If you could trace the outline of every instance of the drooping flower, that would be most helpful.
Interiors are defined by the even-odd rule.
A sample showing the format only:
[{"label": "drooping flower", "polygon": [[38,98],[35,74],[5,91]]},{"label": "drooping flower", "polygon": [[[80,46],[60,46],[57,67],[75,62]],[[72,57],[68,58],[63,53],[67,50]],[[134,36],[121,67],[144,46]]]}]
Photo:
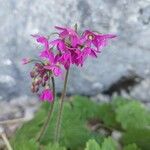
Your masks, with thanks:
[{"label": "drooping flower", "polygon": [[49,50],[49,44],[48,39],[44,36],[39,35],[35,34],[36,35],[30,35],[35,38],[36,38],[36,41],[44,46],[43,52],[44,51]]},{"label": "drooping flower", "polygon": [[109,34],[100,34],[87,30],[83,33],[83,34],[81,38],[82,45],[83,43],[86,47],[90,47],[95,46],[97,51],[101,51],[99,49],[107,45],[107,41],[112,38],[115,38],[116,36],[117,35]]},{"label": "drooping flower", "polygon": [[44,89],[41,93],[40,95],[40,99],[41,101],[45,101],[52,102],[54,98],[53,93],[51,89]]},{"label": "drooping flower", "polygon": [[58,50],[62,52],[65,51],[66,47],[65,42],[61,39],[56,39],[52,41],[51,40],[50,45],[55,46],[56,46]]},{"label": "drooping flower", "polygon": [[85,60],[86,60],[88,56],[90,56],[96,58],[97,56],[97,55],[94,49],[93,49],[89,47],[85,47],[78,56],[77,58],[78,64],[80,64],[82,67]]},{"label": "drooping flower", "polygon": [[40,56],[42,59],[46,59],[51,63],[53,63],[55,59],[54,53],[53,53],[51,49],[49,50],[45,50],[40,52]]},{"label": "drooping flower", "polygon": [[44,49],[44,50],[40,52],[40,57],[45,60],[46,60],[46,63],[43,68],[46,70],[51,71],[53,72],[55,76],[59,76],[61,73],[62,72],[60,66],[58,66],[58,62],[56,60],[57,55],[55,56],[52,50],[53,49]]},{"label": "drooping flower", "polygon": [[78,66],[82,63],[81,62],[78,58],[81,53],[81,50],[78,48],[74,49],[70,49],[69,51],[71,54],[71,60],[72,64],[74,64]]},{"label": "drooping flower", "polygon": [[24,65],[30,63],[31,61],[31,59],[29,58],[23,58],[22,61],[23,66]]},{"label": "drooping flower", "polygon": [[48,70],[52,71],[55,76],[58,76],[62,74],[62,70],[59,65],[55,64],[49,64],[50,65],[46,65],[44,68]]},{"label": "drooping flower", "polygon": [[73,47],[75,47],[79,44],[81,43],[80,40],[80,38],[76,31],[70,28],[67,28],[55,26],[55,28],[59,30],[60,31],[59,36],[64,39],[65,38],[69,38],[69,39],[71,43],[67,43],[69,44]]},{"label": "drooping flower", "polygon": [[45,51],[42,51],[40,56],[42,57],[40,58],[46,58],[47,60],[47,61],[44,67],[46,70],[50,71],[55,75],[53,76],[58,76],[62,74],[62,69],[61,71],[60,63],[58,61],[59,58],[58,55],[53,55],[55,54],[51,51],[47,51],[49,50]]},{"label": "drooping flower", "polygon": [[64,65],[65,69],[69,69],[69,68],[72,63],[72,57],[70,52],[65,52],[67,53],[63,53],[58,60],[60,63]]}]

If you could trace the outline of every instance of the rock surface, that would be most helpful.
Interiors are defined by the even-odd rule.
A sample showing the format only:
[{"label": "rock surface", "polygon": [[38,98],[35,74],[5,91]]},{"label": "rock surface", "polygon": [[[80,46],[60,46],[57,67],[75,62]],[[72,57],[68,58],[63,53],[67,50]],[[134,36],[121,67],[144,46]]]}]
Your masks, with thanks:
[{"label": "rock surface", "polygon": [[[70,73],[69,84],[69,93],[76,94],[93,95],[108,90],[111,85],[119,81],[123,77],[128,77],[131,73],[143,79],[137,87],[133,86],[133,93],[131,90],[131,95],[137,98],[143,98],[150,101],[149,97],[143,97],[144,93],[150,92],[150,86],[149,82],[142,83],[146,80],[149,80],[150,70],[150,0],[91,0],[62,0],[46,0],[42,1],[38,0],[34,1],[26,0],[9,0],[1,2],[0,11],[0,20],[1,24],[0,29],[1,36],[0,37],[0,69],[0,99],[11,99],[14,97],[27,94],[30,95],[28,79],[29,79],[28,74],[30,66],[22,66],[20,61],[23,57],[34,56],[38,50],[36,49],[36,45],[29,34],[40,33],[47,35],[54,30],[53,26],[58,25],[62,26],[67,25],[71,26],[75,23],[78,23],[81,30],[88,28],[105,33],[116,33],[118,37],[115,41],[111,42],[110,46],[104,49],[100,57],[96,60],[88,60],[85,66],[81,69],[73,67]],[[62,80],[57,80],[57,88],[60,92]],[[137,92],[139,88],[142,93]]]}]

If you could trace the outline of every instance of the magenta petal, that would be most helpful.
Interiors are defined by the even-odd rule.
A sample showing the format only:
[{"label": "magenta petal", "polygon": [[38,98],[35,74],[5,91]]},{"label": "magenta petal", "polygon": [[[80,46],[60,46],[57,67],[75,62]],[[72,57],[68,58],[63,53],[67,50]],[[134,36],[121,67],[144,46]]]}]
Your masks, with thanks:
[{"label": "magenta petal", "polygon": [[56,29],[61,30],[65,30],[67,28],[56,26],[55,27]]},{"label": "magenta petal", "polygon": [[60,35],[59,33],[60,37],[64,38],[69,35],[68,28],[66,28],[55,26],[56,29],[61,30]]},{"label": "magenta petal", "polygon": [[100,37],[107,38],[113,38],[118,37],[114,34],[103,34],[99,36],[102,36]]},{"label": "magenta petal", "polygon": [[51,89],[46,89],[42,91],[40,95],[40,99],[43,101],[53,102],[52,101],[54,100],[53,93]]},{"label": "magenta petal", "polygon": [[91,50],[90,56],[95,57],[96,59],[97,55],[96,52],[93,50]]},{"label": "magenta petal", "polygon": [[21,61],[23,65],[30,63],[31,59],[27,58],[23,58]]},{"label": "magenta petal", "polygon": [[71,44],[73,47],[77,47],[76,46],[78,42],[78,40],[75,36],[71,36]]},{"label": "magenta petal", "polygon": [[50,63],[53,63],[54,61],[54,55],[51,51],[47,50],[43,50],[45,51],[40,52],[40,56],[41,58],[45,58],[49,59]]},{"label": "magenta petal", "polygon": [[36,38],[37,42],[42,43],[44,43],[48,41],[46,37],[39,35],[30,35],[35,38]]},{"label": "magenta petal", "polygon": [[60,59],[60,55],[58,54],[56,55],[55,56],[54,63],[56,64],[59,60]]},{"label": "magenta petal", "polygon": [[52,70],[51,66],[44,66],[44,68],[48,70]]},{"label": "magenta petal", "polygon": [[36,38],[37,42],[43,44],[46,51],[47,50],[49,49],[49,43],[47,38],[43,36],[39,35],[30,35],[35,38]]},{"label": "magenta petal", "polygon": [[58,49],[64,51],[65,49],[65,44],[62,42],[61,41],[58,45]]},{"label": "magenta petal", "polygon": [[60,76],[58,75],[62,74],[62,72],[60,68],[61,67],[56,67],[56,65],[53,69],[54,75],[56,76]]},{"label": "magenta petal", "polygon": [[50,42],[50,45],[55,46],[57,46],[58,50],[63,51],[65,50],[65,44],[61,39],[57,39],[55,40]]},{"label": "magenta petal", "polygon": [[48,58],[48,56],[49,56],[47,51],[41,51],[39,56],[42,58]]},{"label": "magenta petal", "polygon": [[51,40],[50,45],[54,46],[58,44],[59,40],[60,39],[57,39],[52,41]]},{"label": "magenta petal", "polygon": [[65,69],[68,69],[70,66],[72,62],[71,54],[69,53],[66,53],[62,54],[63,55],[59,58],[59,62],[64,65]]},{"label": "magenta petal", "polygon": [[45,69],[51,70],[54,74],[56,76],[58,76],[62,74],[62,71],[60,67],[55,65],[51,65],[53,66],[44,66]]}]

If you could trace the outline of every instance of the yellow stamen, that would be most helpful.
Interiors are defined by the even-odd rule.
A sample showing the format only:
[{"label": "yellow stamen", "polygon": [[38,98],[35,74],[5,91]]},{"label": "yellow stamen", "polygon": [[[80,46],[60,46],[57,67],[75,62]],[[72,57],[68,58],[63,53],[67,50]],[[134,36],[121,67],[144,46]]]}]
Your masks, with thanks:
[{"label": "yellow stamen", "polygon": [[91,40],[93,40],[94,36],[93,35],[89,35],[88,38]]}]

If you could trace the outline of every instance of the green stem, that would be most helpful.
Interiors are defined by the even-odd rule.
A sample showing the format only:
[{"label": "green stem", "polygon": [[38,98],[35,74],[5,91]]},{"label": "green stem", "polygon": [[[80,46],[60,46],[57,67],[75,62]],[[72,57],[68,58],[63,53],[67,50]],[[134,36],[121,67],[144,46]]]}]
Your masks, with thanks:
[{"label": "green stem", "polygon": [[54,77],[51,77],[53,92],[53,94],[54,98],[52,103],[51,103],[49,111],[46,119],[44,123],[38,136],[36,140],[36,141],[40,142],[41,139],[44,134],[45,134],[46,130],[47,129],[50,122],[54,107],[55,97],[55,84]]},{"label": "green stem", "polygon": [[59,142],[59,139],[61,127],[61,121],[63,109],[63,104],[66,93],[67,83],[69,71],[69,68],[66,72],[65,78],[64,85],[62,93],[60,100],[60,106],[57,119],[56,125],[55,138],[55,142]]}]

